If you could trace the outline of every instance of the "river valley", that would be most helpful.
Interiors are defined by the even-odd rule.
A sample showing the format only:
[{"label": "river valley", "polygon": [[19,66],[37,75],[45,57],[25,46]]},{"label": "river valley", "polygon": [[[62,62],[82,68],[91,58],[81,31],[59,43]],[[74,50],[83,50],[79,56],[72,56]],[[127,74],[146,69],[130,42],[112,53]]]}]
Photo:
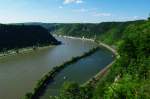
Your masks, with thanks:
[{"label": "river valley", "polygon": [[[61,64],[70,59],[73,57],[78,56],[88,51],[98,45],[94,42],[88,40],[74,39],[63,37],[56,37],[60,42],[61,40],[63,44],[58,46],[54,46],[49,48],[38,50],[24,54],[22,53],[15,55],[7,57],[2,58],[0,61],[0,99],[19,99],[23,96],[24,96],[26,92],[31,92],[33,89],[36,83],[42,76],[48,72],[54,67]],[[45,94],[40,98],[44,99],[48,99],[47,97],[50,95],[56,95],[58,94],[58,90],[64,81],[63,77],[66,76],[68,81],[74,81],[79,83],[82,84],[85,82],[97,73],[103,68],[107,65],[113,61],[112,53],[104,48],[101,48],[101,49],[90,56],[87,57],[71,65],[66,68],[55,77],[54,82],[51,83],[48,87]]]}]

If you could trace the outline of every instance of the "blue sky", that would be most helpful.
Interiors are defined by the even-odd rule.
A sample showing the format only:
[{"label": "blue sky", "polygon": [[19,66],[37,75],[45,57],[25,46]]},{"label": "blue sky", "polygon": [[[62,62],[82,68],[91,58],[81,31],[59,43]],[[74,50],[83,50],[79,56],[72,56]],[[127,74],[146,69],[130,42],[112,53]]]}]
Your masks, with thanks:
[{"label": "blue sky", "polygon": [[29,22],[37,22],[58,23],[77,23],[81,22],[96,23],[107,21],[124,21],[128,20],[145,19],[147,18],[149,13],[150,13],[150,0],[0,0],[0,23],[8,23]]}]

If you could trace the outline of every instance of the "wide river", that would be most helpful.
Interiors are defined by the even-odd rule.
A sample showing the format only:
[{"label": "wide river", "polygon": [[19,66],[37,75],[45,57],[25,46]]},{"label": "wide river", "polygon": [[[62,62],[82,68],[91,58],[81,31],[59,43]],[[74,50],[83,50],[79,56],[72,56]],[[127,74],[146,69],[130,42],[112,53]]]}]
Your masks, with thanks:
[{"label": "wide river", "polygon": [[[94,42],[86,40],[75,39],[60,37],[56,38],[64,43],[61,45],[43,49],[31,52],[24,54],[19,54],[12,56],[7,57],[0,59],[0,99],[21,99],[22,95],[23,97],[26,92],[31,92],[33,89],[38,80],[46,73],[50,71],[51,69],[57,65],[59,65],[66,61],[70,60],[73,57],[78,56],[88,51],[92,48],[96,46],[97,46]],[[64,81],[63,77],[66,76],[68,81],[75,81],[81,84],[88,80],[89,79],[97,73],[103,68],[111,62],[113,61],[112,54],[112,53],[103,48],[98,51],[94,53],[94,54],[83,59],[82,59],[76,63],[69,66],[57,75],[53,82],[49,85],[47,90],[42,99],[48,99],[49,95],[56,95],[58,94],[58,90]]]}]

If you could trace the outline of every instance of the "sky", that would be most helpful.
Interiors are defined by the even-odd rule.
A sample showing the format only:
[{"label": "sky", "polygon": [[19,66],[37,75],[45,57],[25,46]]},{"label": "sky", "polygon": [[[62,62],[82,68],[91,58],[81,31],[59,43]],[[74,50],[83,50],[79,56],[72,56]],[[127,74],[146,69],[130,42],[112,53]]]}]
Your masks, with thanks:
[{"label": "sky", "polygon": [[32,22],[36,22],[57,23],[97,23],[109,21],[125,21],[132,20],[145,19],[149,16],[150,12],[150,0],[0,0],[0,23],[11,23]]}]

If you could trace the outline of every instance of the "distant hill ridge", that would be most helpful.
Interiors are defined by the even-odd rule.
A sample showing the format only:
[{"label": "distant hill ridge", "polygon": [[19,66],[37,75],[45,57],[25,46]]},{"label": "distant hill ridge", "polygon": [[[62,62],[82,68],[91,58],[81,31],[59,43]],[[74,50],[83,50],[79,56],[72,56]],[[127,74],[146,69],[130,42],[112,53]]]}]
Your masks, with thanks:
[{"label": "distant hill ridge", "polygon": [[94,23],[46,23],[36,22],[20,23],[16,24],[19,25],[39,25],[45,28],[51,33],[53,34],[64,35],[72,36],[81,37],[83,36],[87,38],[95,38],[104,42],[108,44],[113,44],[122,39],[124,35],[124,29],[125,31],[127,27],[133,24],[141,24],[145,22],[145,20],[134,20],[136,21],[119,22],[110,22]]}]

